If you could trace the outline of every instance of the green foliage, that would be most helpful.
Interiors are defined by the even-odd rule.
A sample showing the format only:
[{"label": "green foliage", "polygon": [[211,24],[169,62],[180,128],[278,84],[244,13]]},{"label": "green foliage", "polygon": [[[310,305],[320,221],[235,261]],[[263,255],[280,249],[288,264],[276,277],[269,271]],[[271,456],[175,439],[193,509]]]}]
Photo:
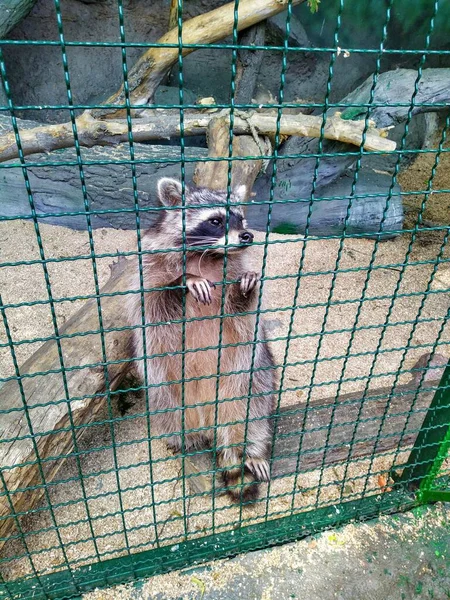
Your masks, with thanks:
[{"label": "green foliage", "polygon": [[[405,49],[423,48],[430,26],[434,3],[429,0],[394,0],[388,27],[388,34],[386,47]],[[374,1],[364,0],[345,0],[342,15],[342,23],[339,34],[339,46],[344,47],[372,47],[379,44],[379,33],[386,19],[386,7],[387,3],[381,0]],[[319,44],[331,44],[334,35],[334,31],[339,4],[339,0],[329,0],[320,4],[320,20],[315,18],[319,3],[315,0],[308,0],[307,4],[309,11],[301,6],[293,10],[301,17],[302,23],[312,40]],[[448,48],[450,14],[450,2],[441,0],[431,36],[431,48]]]},{"label": "green foliage", "polygon": [[292,223],[288,222],[282,222],[272,228],[272,232],[275,233],[288,235],[286,234],[296,234],[298,233],[298,229],[296,225]]},{"label": "green foliage", "polygon": [[314,13],[318,12],[320,1],[321,0],[307,0],[308,7],[309,7],[311,12]]}]

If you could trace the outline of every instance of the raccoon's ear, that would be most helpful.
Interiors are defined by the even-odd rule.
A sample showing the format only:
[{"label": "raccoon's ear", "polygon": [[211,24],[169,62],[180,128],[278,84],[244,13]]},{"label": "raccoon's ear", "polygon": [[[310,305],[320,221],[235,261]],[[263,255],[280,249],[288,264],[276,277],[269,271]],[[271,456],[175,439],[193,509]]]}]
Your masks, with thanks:
[{"label": "raccoon's ear", "polygon": [[241,202],[245,202],[247,195],[247,189],[245,185],[238,185],[233,191],[234,196],[236,197],[237,201]]},{"label": "raccoon's ear", "polygon": [[[180,182],[174,179],[168,178],[161,178],[158,182],[157,186],[158,194],[159,199],[162,205],[167,206],[176,206],[181,204],[182,200],[182,186]],[[187,186],[185,186],[185,193],[189,192]]]}]

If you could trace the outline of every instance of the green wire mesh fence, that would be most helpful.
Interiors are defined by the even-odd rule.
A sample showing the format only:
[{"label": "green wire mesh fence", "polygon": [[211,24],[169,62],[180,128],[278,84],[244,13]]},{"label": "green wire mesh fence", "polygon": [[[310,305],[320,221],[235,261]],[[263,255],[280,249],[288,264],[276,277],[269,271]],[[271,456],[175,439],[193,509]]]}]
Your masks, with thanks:
[{"label": "green wire mesh fence", "polygon": [[[450,372],[448,346],[450,339],[449,222],[429,222],[425,215],[431,201],[444,203],[449,190],[436,181],[440,166],[446,159],[450,114],[446,100],[421,101],[421,89],[432,59],[448,60],[450,52],[433,47],[435,29],[449,29],[444,1],[429,2],[423,11],[418,49],[400,49],[389,37],[396,0],[384,2],[377,47],[341,49],[349,0],[334,1],[332,45],[319,47],[290,45],[294,0],[283,3],[283,44],[244,45],[238,36],[243,0],[233,1],[231,36],[225,43],[186,43],[183,38],[185,2],[177,0],[177,42],[164,45],[178,52],[174,83],[179,87],[177,104],[135,103],[136,76],[130,69],[129,50],[156,48],[164,44],[127,41],[124,2],[117,0],[119,42],[70,42],[64,32],[64,3],[54,0],[57,40],[1,40],[0,67],[5,97],[0,116],[8,118],[9,146],[0,147],[0,153],[13,149],[0,164],[3,173],[20,170],[28,202],[28,214],[1,213],[2,252],[0,270],[8,282],[0,297],[2,369],[0,384],[0,598],[58,598],[78,596],[85,591],[295,539],[326,527],[404,509],[417,503],[450,499]],[[127,341],[133,327],[146,339],[159,324],[145,318],[143,262],[148,252],[141,241],[149,218],[166,209],[141,202],[140,166],[146,163],[179,165],[182,224],[181,248],[168,247],[160,252],[182,252],[183,275],[177,287],[182,293],[180,377],[160,385],[181,384],[181,407],[168,409],[181,412],[181,453],[167,452],[167,435],[155,430],[154,385],[150,382],[145,359],[143,383],[124,375],[134,360]],[[234,155],[235,123],[248,110],[274,110],[275,122],[269,164],[254,186],[265,177],[267,194],[256,194],[248,206],[263,209],[264,223],[254,240],[254,266],[262,274],[253,321],[249,369],[224,371],[225,322],[236,315],[226,313],[225,290],[235,283],[229,272],[230,199],[233,191],[233,164],[262,157]],[[229,127],[227,157],[201,156],[204,163],[226,162],[227,213],[219,312],[212,316],[190,318],[186,306],[186,199],[190,168],[198,159],[185,139],[191,112],[227,109]],[[232,503],[220,488],[221,467],[214,452],[219,446],[219,404],[236,400],[245,404],[243,454],[246,450],[255,377],[265,368],[277,372],[270,464],[271,478],[255,501]],[[376,109],[403,110],[403,123],[385,192],[371,195],[382,204],[376,231],[353,228],[354,214],[369,196],[358,191],[367,158],[384,154],[364,150]],[[24,46],[37,53],[44,46],[60,48],[67,103],[41,106],[16,104],[11,84],[11,66],[3,54]],[[70,48],[116,47],[121,54],[123,85],[120,103],[85,105],[75,102],[70,65]],[[206,404],[215,413],[211,447],[195,449],[186,447],[186,412],[187,360],[206,351],[215,352],[214,374],[199,373],[197,381],[212,379],[215,395]],[[230,53],[230,102],[185,103],[184,54],[187,48]],[[98,159],[87,151],[80,125],[80,110],[123,110],[127,160]],[[278,59],[278,95],[272,102],[237,103],[239,51],[276,52]],[[57,150],[48,155],[31,153],[22,114],[37,109],[66,111],[73,155],[62,161]],[[56,173],[65,167],[76,169],[83,210],[43,211],[36,204],[31,175],[42,169]],[[328,58],[322,102],[285,102],[290,59],[296,53]],[[142,158],[136,139],[139,119],[134,110],[176,111],[179,120],[176,151],[164,145],[158,157]],[[346,54],[369,56],[373,66],[365,102],[334,102],[333,85],[337,62]],[[111,168],[120,162],[128,167],[129,208],[98,208],[88,189],[93,167]],[[320,130],[314,152],[283,152],[282,115],[299,108],[320,114]],[[386,56],[414,57],[415,72],[408,100],[381,101],[377,95]],[[321,195],[319,181],[324,162],[344,157],[352,166],[349,192],[341,197]],[[362,121],[360,147],[325,145],[330,111],[341,111],[344,119]],[[441,110],[440,132],[431,146],[413,149],[407,144],[415,113]],[[121,213],[131,215],[135,223],[117,252],[102,241],[95,219]],[[136,261],[140,289],[106,284],[109,263],[118,257]],[[404,158],[428,159],[422,189],[397,191]],[[318,206],[337,199],[345,201],[345,210],[334,230],[317,234],[314,218]],[[311,164],[308,195],[296,195],[282,177],[287,160],[295,160],[299,171]],[[218,321],[217,344],[187,347],[187,326]],[[261,321],[268,323],[268,340],[276,357],[274,367],[261,367],[256,361]],[[244,397],[220,398],[220,380],[248,374],[248,388]],[[415,209],[402,225],[391,225],[391,209],[400,200],[413,198]],[[306,208],[301,231],[280,222],[276,211],[284,205],[291,212]],[[140,299],[140,325],[128,325],[123,305],[132,293]],[[83,220],[84,232],[52,233],[61,218]],[[28,245],[7,241],[8,228],[22,222]],[[120,260],[112,272],[115,283],[129,264]],[[320,19],[322,7],[311,1],[309,19]],[[28,277],[34,283],[26,295],[16,292]],[[36,325],[31,336],[20,330],[25,321]],[[65,249],[64,242],[75,238],[83,242]],[[236,487],[244,487],[244,464]]]}]

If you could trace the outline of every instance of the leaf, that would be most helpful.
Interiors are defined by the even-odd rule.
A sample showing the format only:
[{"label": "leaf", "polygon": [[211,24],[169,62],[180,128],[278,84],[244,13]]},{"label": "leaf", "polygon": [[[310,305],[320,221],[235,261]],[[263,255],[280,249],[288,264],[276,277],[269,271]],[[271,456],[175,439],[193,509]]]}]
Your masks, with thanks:
[{"label": "leaf", "polygon": [[379,486],[382,490],[384,492],[389,492],[393,489],[389,486],[393,484],[392,478],[391,480],[390,476],[389,478],[385,475],[379,474],[377,478],[377,481]]},{"label": "leaf", "polygon": [[320,4],[320,0],[307,0],[308,7],[310,8],[311,13],[315,13],[318,12],[319,4]]},{"label": "leaf", "polygon": [[297,226],[295,224],[287,222],[282,222],[272,228],[272,233],[286,234],[286,235],[299,233]]},{"label": "leaf", "polygon": [[202,600],[206,590],[206,587],[203,581],[198,578],[194,576],[192,576],[191,579],[192,582],[199,587],[200,591],[200,600]]},{"label": "leaf", "polygon": [[328,541],[333,544],[343,546],[341,545],[345,545],[345,542],[341,540],[339,540],[336,534],[337,533],[332,533],[328,535]]},{"label": "leaf", "polygon": [[353,494],[354,490],[353,486],[350,484],[346,484],[344,488],[344,492],[346,495],[350,495]]},{"label": "leaf", "polygon": [[387,478],[385,475],[379,474],[377,479],[378,485],[381,488],[385,488],[387,484]]}]

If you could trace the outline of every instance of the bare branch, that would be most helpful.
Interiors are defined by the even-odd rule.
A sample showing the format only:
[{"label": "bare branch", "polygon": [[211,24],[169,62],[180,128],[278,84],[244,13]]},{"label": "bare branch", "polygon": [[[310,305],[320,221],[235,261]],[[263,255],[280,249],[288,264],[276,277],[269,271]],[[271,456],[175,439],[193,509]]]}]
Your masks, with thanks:
[{"label": "bare branch", "polygon": [[[225,116],[218,118],[211,119],[207,132],[209,157],[223,157],[224,161],[197,161],[194,176],[194,181],[197,185],[219,190],[227,189],[228,179],[229,133],[229,119]],[[233,161],[231,172],[231,186],[233,189],[244,184],[247,191],[247,199],[250,194],[257,176],[261,170],[262,164],[262,159],[257,160]],[[267,147],[263,139],[246,135],[234,135],[232,143],[232,156],[257,156],[261,154],[271,154],[271,148]]]},{"label": "bare branch", "polygon": [[[81,145],[86,147],[115,145],[128,140],[128,129],[126,120],[122,119],[101,121],[93,118],[85,112],[77,121],[78,138]],[[51,151],[74,146],[74,141],[71,123],[65,123],[21,130],[20,135],[24,155]],[[135,120],[133,126],[133,137],[136,142],[141,142],[180,136],[180,125],[178,111],[146,111],[146,116]],[[234,134],[252,134],[252,129],[262,135],[274,134],[277,129],[277,114],[273,111],[249,113],[238,110],[235,114]],[[309,115],[298,114],[281,116],[279,131],[281,135],[310,137],[319,138],[321,134],[322,117]],[[360,146],[364,127],[364,121],[350,121],[341,119],[339,115],[328,118],[324,131],[325,138]],[[210,113],[186,112],[184,122],[184,136],[205,134],[212,119],[225,117],[229,123],[229,110]],[[365,136],[364,150],[369,151],[390,152],[396,149],[395,141],[385,139],[386,131],[370,126]],[[18,157],[14,133],[9,133],[0,137],[0,163]]]}]

